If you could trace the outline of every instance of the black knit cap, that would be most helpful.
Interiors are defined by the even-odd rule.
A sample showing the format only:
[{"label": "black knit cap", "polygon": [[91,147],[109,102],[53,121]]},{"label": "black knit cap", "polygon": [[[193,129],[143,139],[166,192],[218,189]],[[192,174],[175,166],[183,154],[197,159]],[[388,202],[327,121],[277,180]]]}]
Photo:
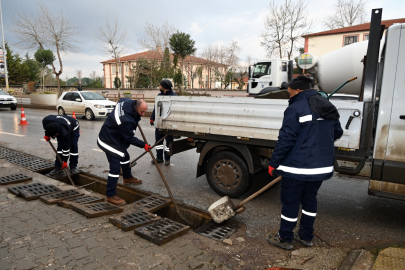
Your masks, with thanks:
[{"label": "black knit cap", "polygon": [[160,84],[164,89],[172,90],[172,84],[170,80],[165,79],[161,81]]},{"label": "black knit cap", "polygon": [[57,125],[53,124],[50,124],[45,127],[45,136],[52,137],[53,137],[58,133],[58,129]]},{"label": "black knit cap", "polygon": [[295,90],[298,89],[302,90],[306,90],[310,89],[310,83],[312,83],[312,79],[306,76],[301,76],[303,75],[299,76],[298,76],[291,81],[288,85],[290,88]]}]

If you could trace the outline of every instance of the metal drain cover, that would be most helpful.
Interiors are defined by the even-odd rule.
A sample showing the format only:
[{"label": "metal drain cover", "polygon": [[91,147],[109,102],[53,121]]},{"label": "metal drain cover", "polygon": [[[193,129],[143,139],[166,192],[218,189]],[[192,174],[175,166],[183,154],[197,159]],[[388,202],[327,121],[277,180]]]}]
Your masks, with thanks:
[{"label": "metal drain cover", "polygon": [[210,220],[210,221],[200,227],[196,230],[194,232],[218,241],[221,241],[228,238],[233,234],[240,228],[237,224],[226,222],[224,222],[220,224],[217,223],[212,220]]},{"label": "metal drain cover", "polygon": [[91,203],[102,202],[106,200],[103,198],[96,197],[85,195],[84,196],[76,197],[60,201],[57,202],[57,205],[63,207],[68,208],[72,208],[72,205],[87,204]]},{"label": "metal drain cover", "polygon": [[33,200],[37,199],[41,196],[42,196],[58,192],[62,191],[60,189],[53,185],[43,185],[45,186],[37,187],[30,187],[23,189],[19,190],[19,194],[27,200]]},{"label": "metal drain cover", "polygon": [[24,167],[28,169],[36,172],[40,172],[54,168],[54,164],[51,162],[35,157],[27,155],[20,155],[16,156],[13,156],[6,158],[7,161],[14,164]]},{"label": "metal drain cover", "polygon": [[32,177],[27,176],[23,174],[13,174],[15,175],[10,175],[2,177],[0,177],[0,185],[12,184],[29,181],[32,180]]},{"label": "metal drain cover", "polygon": [[84,194],[74,189],[70,189],[72,190],[67,190],[40,197],[40,200],[48,204],[54,204],[61,200],[72,198],[84,195]]},{"label": "metal drain cover", "polygon": [[19,153],[9,149],[8,148],[0,147],[0,158],[5,158],[13,156],[20,154]]},{"label": "metal drain cover", "polygon": [[154,222],[135,229],[134,233],[158,245],[161,245],[186,233],[190,230],[190,227],[169,219],[164,218]]},{"label": "metal drain cover", "polygon": [[155,212],[167,206],[171,203],[171,201],[157,196],[156,195],[152,195],[140,200],[133,203],[135,209],[140,210],[152,212]]},{"label": "metal drain cover", "polygon": [[158,216],[149,212],[142,211],[138,211],[128,214],[117,217],[111,217],[109,220],[110,222],[124,231],[128,231],[150,223],[160,219],[162,218]]},{"label": "metal drain cover", "polygon": [[79,213],[80,213],[89,218],[97,217],[112,214],[119,213],[123,212],[123,209],[110,204],[105,202],[97,202],[99,203],[85,204],[72,204],[72,209]]},{"label": "metal drain cover", "polygon": [[11,193],[17,196],[20,196],[19,191],[20,190],[27,188],[36,187],[41,187],[45,186],[44,184],[37,182],[33,183],[29,183],[31,184],[17,186],[9,187],[8,190]]}]

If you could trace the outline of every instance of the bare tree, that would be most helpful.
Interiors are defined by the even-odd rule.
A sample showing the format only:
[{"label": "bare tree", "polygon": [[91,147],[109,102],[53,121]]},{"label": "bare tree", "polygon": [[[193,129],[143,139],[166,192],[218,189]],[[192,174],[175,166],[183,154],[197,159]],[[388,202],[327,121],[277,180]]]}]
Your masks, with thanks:
[{"label": "bare tree", "polygon": [[[126,29],[121,29],[120,24],[116,18],[112,24],[109,20],[110,19],[106,18],[106,22],[104,26],[99,26],[97,30],[94,33],[99,42],[99,49],[104,53],[110,56],[115,60],[116,80],[119,78],[119,57],[124,53],[125,49],[124,44],[126,40],[127,34]],[[117,87],[118,93],[118,97],[120,97],[120,87]]]},{"label": "bare tree", "polygon": [[16,35],[19,41],[18,44],[21,48],[28,49],[35,49],[39,47],[43,49],[48,49],[56,52],[59,64],[59,71],[57,71],[54,63],[51,64],[53,73],[56,77],[59,95],[62,93],[60,86],[60,82],[59,78],[63,71],[63,66],[61,57],[61,53],[75,52],[78,48],[73,44],[76,42],[75,37],[79,32],[79,27],[72,25],[69,19],[65,15],[62,10],[58,13],[52,12],[41,3],[38,5],[37,14],[27,14],[24,12],[17,12],[13,17],[14,28],[12,30]]},{"label": "bare tree", "polygon": [[169,44],[169,40],[172,34],[178,30],[171,25],[167,21],[160,27],[152,24],[146,21],[145,30],[145,36],[138,40],[138,42],[142,48],[148,50],[155,51],[159,54],[160,60],[163,60],[165,48],[170,48]]},{"label": "bare tree", "polygon": [[89,78],[93,81],[94,81],[99,77],[96,75],[96,71],[92,71],[89,75]]},{"label": "bare tree", "polygon": [[269,57],[286,58],[291,59],[300,46],[303,35],[308,34],[312,26],[312,21],[307,18],[307,3],[303,0],[297,0],[296,2],[292,0],[284,0],[283,5],[277,5],[275,0],[273,0],[268,7],[268,13],[264,23],[265,29],[260,36],[261,38],[261,44],[266,50]]},{"label": "bare tree", "polygon": [[364,23],[366,22],[366,15],[367,17],[366,7],[367,1],[361,0],[355,1],[357,0],[337,0],[335,3],[334,15],[330,16],[324,21],[324,25],[329,29],[333,29],[346,27]]},{"label": "bare tree", "polygon": [[76,70],[76,76],[78,79],[78,83],[81,83],[82,77],[82,70]]},{"label": "bare tree", "polygon": [[205,59],[204,65],[206,66],[207,70],[207,77],[205,85],[208,90],[209,88],[210,90],[213,77],[213,72],[212,72],[214,64],[217,59],[218,51],[218,46],[213,45],[209,45],[203,49],[201,54],[201,58]]}]

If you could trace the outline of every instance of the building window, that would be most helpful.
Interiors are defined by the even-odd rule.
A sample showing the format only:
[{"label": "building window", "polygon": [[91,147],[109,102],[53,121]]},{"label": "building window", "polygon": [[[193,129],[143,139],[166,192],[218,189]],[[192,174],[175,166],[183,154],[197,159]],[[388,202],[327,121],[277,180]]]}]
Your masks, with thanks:
[{"label": "building window", "polygon": [[357,35],[355,36],[345,36],[344,39],[344,46],[349,45],[353,43],[359,42],[358,41],[358,37]]},{"label": "building window", "polygon": [[118,73],[120,73],[121,75],[122,71],[122,67],[120,64],[118,67]]},{"label": "building window", "polygon": [[115,74],[116,72],[116,66],[114,65],[112,65],[112,74]]},{"label": "building window", "polygon": [[130,88],[130,84],[129,81],[126,81],[125,84],[125,88]]},{"label": "building window", "polygon": [[367,40],[369,40],[369,34],[365,34],[364,37],[365,42]]},{"label": "building window", "polygon": [[127,62],[125,65],[125,73],[129,73],[129,65]]}]

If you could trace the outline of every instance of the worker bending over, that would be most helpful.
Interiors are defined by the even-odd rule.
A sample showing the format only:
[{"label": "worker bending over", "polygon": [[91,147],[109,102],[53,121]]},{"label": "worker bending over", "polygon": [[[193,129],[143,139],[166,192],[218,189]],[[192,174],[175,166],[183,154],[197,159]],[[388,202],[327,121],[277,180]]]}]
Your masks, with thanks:
[{"label": "worker bending over", "polygon": [[[270,233],[266,238],[267,242],[285,249],[293,249],[293,239],[308,247],[312,245],[315,218],[317,214],[317,193],[323,181],[332,178],[334,163],[334,141],[340,138],[343,133],[339,120],[339,114],[336,108],[325,98],[317,94],[315,90],[309,89],[312,80],[305,76],[299,76],[289,83],[288,90],[290,96],[289,105],[285,111],[283,122],[275,149],[270,160],[268,170],[270,175],[275,176],[275,172],[282,176],[281,185],[281,199],[282,205],[280,229],[278,233]],[[302,205],[302,213],[298,233],[293,234],[293,230],[297,223],[300,204]]]},{"label": "worker bending over", "polygon": [[77,168],[78,162],[78,142],[80,134],[80,129],[78,120],[66,115],[49,115],[43,119],[42,123],[45,131],[44,139],[48,141],[52,138],[57,138],[58,145],[57,148],[57,152],[62,160],[63,164],[60,163],[58,157],[56,157],[55,162],[55,168],[50,173],[51,176],[55,175],[63,169],[67,168],[67,162],[69,158],[70,174],[75,174],[79,173]]},{"label": "worker bending over", "polygon": [[[165,138],[166,142],[166,146],[165,146],[163,141],[156,145],[156,150],[157,154],[156,159],[157,163],[163,163],[163,152],[164,154],[165,166],[169,166],[170,164],[170,156],[166,153],[169,152],[169,143],[173,141],[173,137],[174,136],[170,135]],[[160,82],[159,88],[160,92],[157,96],[178,96],[173,92],[172,88],[172,84],[170,80],[165,79]],[[157,142],[165,136],[159,133],[159,129],[155,128],[155,142]],[[154,126],[155,116],[155,107],[150,118],[150,124]],[[154,162],[152,159],[151,163],[154,164]]]},{"label": "worker bending over", "polygon": [[143,141],[134,136],[138,123],[147,110],[148,106],[146,102],[142,99],[133,101],[127,98],[124,98],[119,100],[115,108],[106,120],[101,129],[99,135],[97,142],[98,146],[105,152],[110,166],[106,190],[107,201],[116,205],[121,205],[125,204],[125,201],[116,195],[116,189],[121,167],[123,174],[123,181],[125,185],[132,184],[141,184],[142,181],[132,176],[130,164],[130,157],[127,151],[127,149],[131,144],[140,148],[144,148],[146,152],[152,148]]}]

